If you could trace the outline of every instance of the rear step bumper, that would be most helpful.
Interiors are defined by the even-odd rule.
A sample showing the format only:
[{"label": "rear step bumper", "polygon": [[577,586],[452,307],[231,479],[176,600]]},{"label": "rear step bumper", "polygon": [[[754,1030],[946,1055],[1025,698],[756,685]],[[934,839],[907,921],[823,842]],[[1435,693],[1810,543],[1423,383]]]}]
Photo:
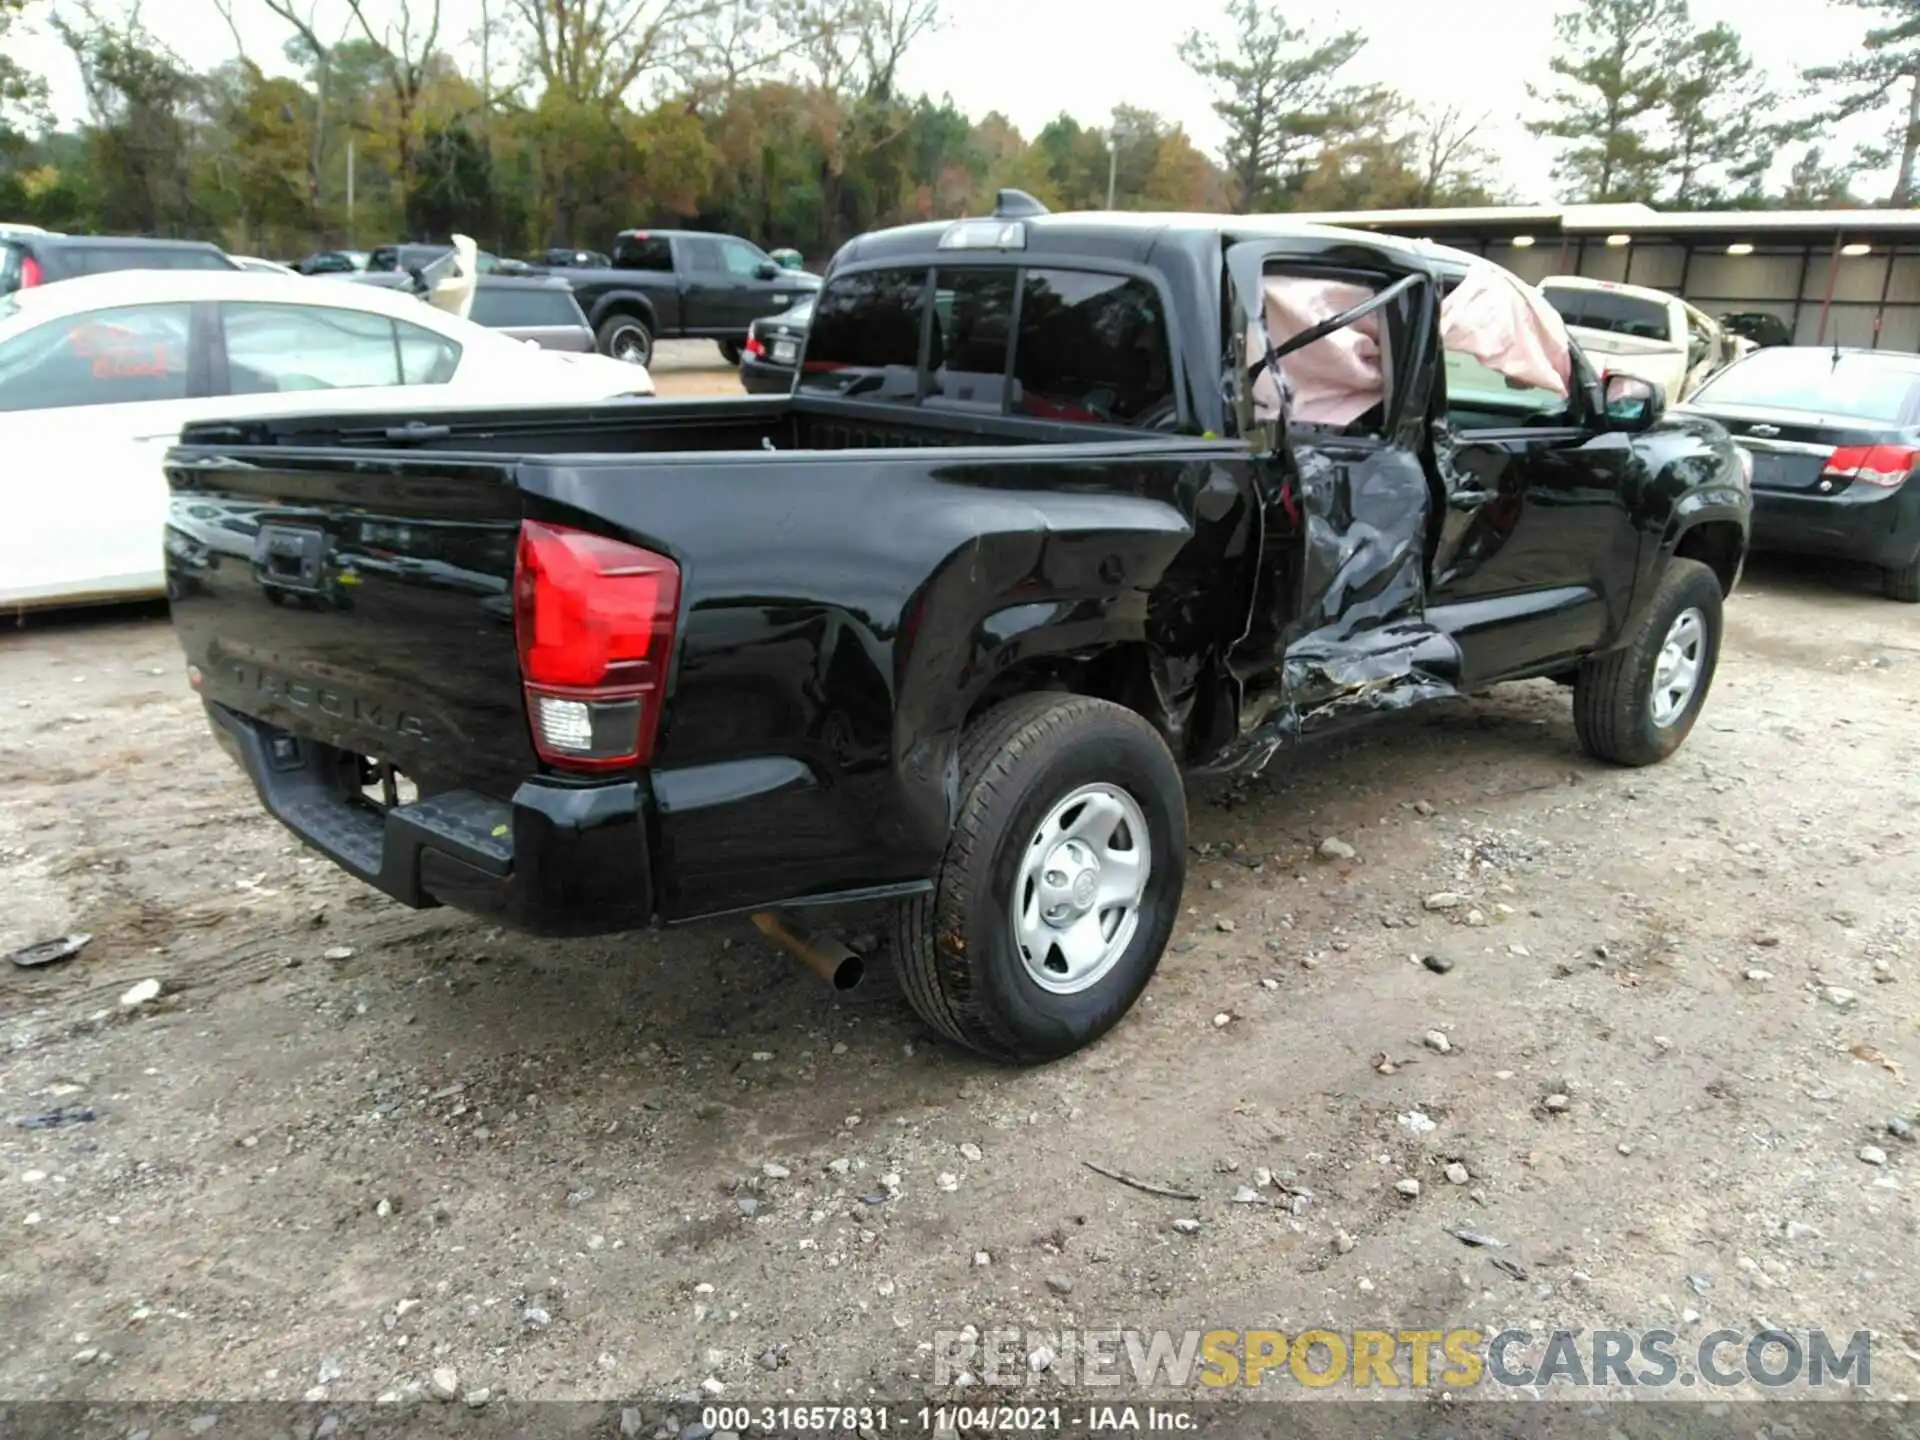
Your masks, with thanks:
[{"label": "rear step bumper", "polygon": [[608,933],[644,927],[652,919],[652,889],[643,798],[634,782],[571,786],[528,780],[507,803],[465,791],[448,792],[382,812],[359,799],[358,756],[282,731],[210,701],[205,704],[217,739],[250,777],[267,810],[305,842],[366,883],[412,908],[446,906],[487,916],[518,930],[551,935]]}]

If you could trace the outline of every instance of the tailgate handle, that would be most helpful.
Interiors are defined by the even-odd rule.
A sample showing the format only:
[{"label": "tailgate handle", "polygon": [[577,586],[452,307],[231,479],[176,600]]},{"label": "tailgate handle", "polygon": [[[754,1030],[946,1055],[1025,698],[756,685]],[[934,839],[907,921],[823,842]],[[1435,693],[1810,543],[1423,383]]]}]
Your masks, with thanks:
[{"label": "tailgate handle", "polygon": [[316,593],[322,589],[326,537],[323,531],[283,526],[262,525],[255,540],[253,559],[257,579],[287,590]]}]

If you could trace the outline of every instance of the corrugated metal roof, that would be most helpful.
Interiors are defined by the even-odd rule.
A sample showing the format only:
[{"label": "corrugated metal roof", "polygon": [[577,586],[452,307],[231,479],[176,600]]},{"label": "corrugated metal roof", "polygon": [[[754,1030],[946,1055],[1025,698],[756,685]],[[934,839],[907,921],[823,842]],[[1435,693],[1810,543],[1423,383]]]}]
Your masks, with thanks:
[{"label": "corrugated metal roof", "polygon": [[1711,236],[1740,240],[1782,235],[1899,233],[1920,235],[1920,210],[1863,209],[1819,210],[1662,212],[1640,203],[1554,207],[1474,207],[1311,213],[1290,218],[1317,223],[1418,234],[1470,230],[1579,236],[1599,234]]},{"label": "corrugated metal roof", "polygon": [[1287,215],[1289,219],[1347,227],[1366,228],[1475,225],[1553,225],[1559,223],[1565,211],[1558,208],[1493,207],[1448,208],[1305,213]]}]

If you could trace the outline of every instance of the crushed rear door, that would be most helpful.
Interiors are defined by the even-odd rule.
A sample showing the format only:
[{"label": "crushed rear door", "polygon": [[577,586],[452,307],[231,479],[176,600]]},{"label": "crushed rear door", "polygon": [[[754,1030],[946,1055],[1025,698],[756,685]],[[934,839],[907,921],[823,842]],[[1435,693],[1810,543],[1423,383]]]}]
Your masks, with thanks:
[{"label": "crushed rear door", "polygon": [[[1243,433],[1258,447],[1272,444],[1271,463],[1261,466],[1263,535],[1260,584],[1247,630],[1232,656],[1240,719],[1240,736],[1214,768],[1259,767],[1292,738],[1346,720],[1457,693],[1460,649],[1425,618],[1426,557],[1439,495],[1419,456],[1432,380],[1437,306],[1432,277],[1361,243],[1249,240],[1231,246],[1225,256]],[[1365,318],[1394,353],[1380,369],[1384,388],[1372,419],[1357,427],[1293,425],[1294,381],[1268,392],[1278,411],[1270,418],[1255,411],[1262,378],[1283,370],[1285,358],[1341,336]],[[1339,311],[1289,337],[1273,337],[1267,321],[1271,275],[1327,283],[1341,299],[1319,308]],[[1372,298],[1341,310],[1352,287]],[[1317,368],[1330,374],[1343,367],[1330,355]],[[1342,421],[1355,407],[1349,402],[1329,412]]]}]

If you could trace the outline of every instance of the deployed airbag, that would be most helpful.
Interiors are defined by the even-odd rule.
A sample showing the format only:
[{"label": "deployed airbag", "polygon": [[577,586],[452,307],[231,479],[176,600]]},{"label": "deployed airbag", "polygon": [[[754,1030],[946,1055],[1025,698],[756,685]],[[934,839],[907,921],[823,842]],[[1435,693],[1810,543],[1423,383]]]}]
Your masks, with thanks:
[{"label": "deployed airbag", "polygon": [[[1565,322],[1538,291],[1497,266],[1476,263],[1440,304],[1443,348],[1467,355],[1517,386],[1568,396],[1571,378],[1570,341]],[[1386,381],[1378,315],[1370,315],[1287,356],[1278,382],[1271,370],[1262,370],[1252,385],[1256,419],[1345,427],[1385,401]],[[1361,285],[1302,276],[1268,275],[1263,282],[1263,324],[1249,327],[1247,363],[1257,365],[1273,346],[1368,299],[1373,292]]]},{"label": "deployed airbag", "polygon": [[1442,302],[1440,312],[1443,347],[1448,351],[1467,354],[1514,384],[1566,397],[1570,392],[1570,341],[1564,321],[1539,292],[1504,270],[1488,264],[1470,265],[1465,277]]},{"label": "deployed airbag", "polygon": [[[1287,395],[1285,402],[1270,370],[1263,370],[1252,387],[1257,420],[1275,421],[1284,413],[1291,422],[1345,427],[1385,401],[1385,382],[1378,314],[1367,316],[1287,356],[1282,365]],[[1375,292],[1363,285],[1298,276],[1270,275],[1264,281],[1264,322],[1275,345],[1370,299]],[[1267,340],[1254,325],[1248,338],[1248,364],[1258,363],[1266,354]]]}]

